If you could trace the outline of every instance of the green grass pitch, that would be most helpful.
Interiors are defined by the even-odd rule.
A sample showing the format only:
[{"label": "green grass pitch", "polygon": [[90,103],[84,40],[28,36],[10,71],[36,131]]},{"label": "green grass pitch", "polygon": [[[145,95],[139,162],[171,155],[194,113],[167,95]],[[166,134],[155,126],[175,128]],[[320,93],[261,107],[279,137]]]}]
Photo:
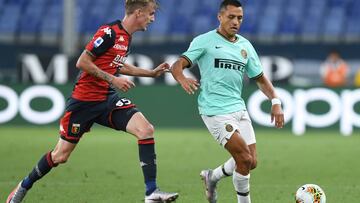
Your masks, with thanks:
[{"label": "green grass pitch", "polygon": [[[312,131],[303,136],[298,137],[293,135],[287,130],[257,130],[258,168],[252,172],[251,181],[251,197],[253,203],[289,203],[294,202],[294,193],[299,186],[306,183],[314,183],[319,185],[324,189],[327,196],[328,203],[352,203],[360,201],[360,138],[358,134],[348,137],[341,136],[335,131]],[[144,188],[142,175],[138,160],[137,143],[134,137],[127,134],[98,126],[94,126],[93,130],[84,136],[69,160],[66,164],[56,168],[42,180],[36,183],[25,199],[25,203],[97,203],[101,202],[116,203],[138,203],[143,202],[144,194]],[[202,129],[157,129],[156,136],[157,159],[158,165],[158,183],[162,190],[180,192],[178,203],[206,203],[202,183],[199,177],[200,169],[213,168],[224,162],[229,156],[212,138],[204,128]],[[21,178],[27,175],[39,158],[47,151],[53,148],[58,139],[57,128],[31,127],[8,127],[0,126],[0,202],[4,202],[8,194]],[[219,203],[237,202],[233,188],[231,178],[222,179],[218,187],[219,195]]]}]

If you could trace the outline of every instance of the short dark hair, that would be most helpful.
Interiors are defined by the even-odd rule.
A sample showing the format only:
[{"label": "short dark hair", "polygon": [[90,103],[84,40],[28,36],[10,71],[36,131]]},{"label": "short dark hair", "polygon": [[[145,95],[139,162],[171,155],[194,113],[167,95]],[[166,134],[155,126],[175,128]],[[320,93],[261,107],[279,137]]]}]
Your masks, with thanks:
[{"label": "short dark hair", "polygon": [[131,14],[137,9],[145,7],[150,3],[154,3],[157,8],[159,5],[157,1],[158,0],[125,0],[125,11],[127,15]]},{"label": "short dark hair", "polygon": [[237,7],[242,7],[242,5],[240,1],[238,0],[223,0],[221,4],[220,5],[219,11],[222,11],[220,10],[224,9],[229,5],[231,5]]}]

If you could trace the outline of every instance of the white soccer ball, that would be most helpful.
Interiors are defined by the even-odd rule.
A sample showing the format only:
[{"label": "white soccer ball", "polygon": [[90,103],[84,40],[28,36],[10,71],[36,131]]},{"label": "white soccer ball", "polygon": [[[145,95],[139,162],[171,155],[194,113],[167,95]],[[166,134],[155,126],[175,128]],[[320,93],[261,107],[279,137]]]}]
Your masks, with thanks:
[{"label": "white soccer ball", "polygon": [[312,184],[306,184],[302,186],[296,191],[296,198],[295,196],[296,202],[297,203],[326,203],[326,196],[324,192],[318,185]]}]

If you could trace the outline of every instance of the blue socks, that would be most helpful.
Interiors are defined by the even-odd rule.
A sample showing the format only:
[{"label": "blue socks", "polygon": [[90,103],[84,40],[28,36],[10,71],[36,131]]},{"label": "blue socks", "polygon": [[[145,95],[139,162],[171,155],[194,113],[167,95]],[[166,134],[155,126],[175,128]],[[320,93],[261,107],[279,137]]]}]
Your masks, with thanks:
[{"label": "blue socks", "polygon": [[27,177],[22,181],[21,186],[26,189],[29,190],[36,181],[40,179],[48,173],[52,168],[57,166],[57,164],[54,164],[51,158],[51,152],[49,152],[43,156],[39,161],[38,163]]}]

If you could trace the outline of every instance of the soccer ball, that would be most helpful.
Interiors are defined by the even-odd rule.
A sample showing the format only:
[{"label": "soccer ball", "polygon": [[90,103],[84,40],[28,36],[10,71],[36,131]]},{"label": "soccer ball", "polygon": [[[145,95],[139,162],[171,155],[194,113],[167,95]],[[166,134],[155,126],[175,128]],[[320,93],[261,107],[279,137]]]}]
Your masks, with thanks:
[{"label": "soccer ball", "polygon": [[296,202],[297,203],[326,203],[326,197],[324,192],[318,185],[312,184],[306,184],[302,186],[296,191],[296,198],[295,196]]}]

